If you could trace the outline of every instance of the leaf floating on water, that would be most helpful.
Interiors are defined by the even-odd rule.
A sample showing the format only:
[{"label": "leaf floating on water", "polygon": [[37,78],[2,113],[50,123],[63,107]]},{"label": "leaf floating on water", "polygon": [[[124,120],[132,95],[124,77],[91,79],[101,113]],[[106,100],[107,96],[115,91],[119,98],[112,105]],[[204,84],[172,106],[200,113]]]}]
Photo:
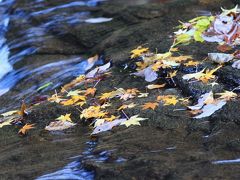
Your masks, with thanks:
[{"label": "leaf floating on water", "polygon": [[55,122],[51,122],[47,127],[46,125],[45,130],[52,131],[59,131],[63,130],[68,129],[76,125],[77,124],[67,121],[53,121]]},{"label": "leaf floating on water", "polygon": [[19,130],[18,134],[20,134],[24,135],[31,129],[35,128],[34,125],[36,124],[26,124]]},{"label": "leaf floating on water", "polygon": [[121,125],[126,125],[124,126],[128,127],[132,125],[136,125],[140,126],[140,124],[141,126],[140,121],[143,121],[149,118],[143,118],[138,116],[140,115],[136,115],[131,117],[129,117],[131,118],[121,123]]}]

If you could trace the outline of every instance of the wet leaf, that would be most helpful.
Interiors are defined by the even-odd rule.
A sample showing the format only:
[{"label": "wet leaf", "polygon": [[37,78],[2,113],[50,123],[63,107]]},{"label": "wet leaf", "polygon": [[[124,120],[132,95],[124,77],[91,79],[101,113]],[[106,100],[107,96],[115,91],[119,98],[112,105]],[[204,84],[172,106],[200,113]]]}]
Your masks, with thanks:
[{"label": "wet leaf", "polygon": [[13,110],[11,111],[10,111],[0,114],[4,117],[10,116],[16,114],[17,114],[18,111],[17,110]]},{"label": "wet leaf", "polygon": [[53,121],[55,122],[51,122],[47,127],[46,125],[45,130],[52,131],[59,131],[63,130],[68,129],[76,125],[77,124],[67,121]]},{"label": "wet leaf", "polygon": [[19,130],[18,134],[20,134],[24,135],[31,129],[35,128],[34,125],[36,124],[26,124]]},{"label": "wet leaf", "polygon": [[148,52],[149,49],[148,48],[144,48],[140,46],[135,49],[131,51],[131,55],[132,53],[131,58],[131,59],[141,56],[142,54]]},{"label": "wet leaf", "polygon": [[149,88],[148,89],[152,90],[153,89],[157,89],[165,87],[166,84],[151,84],[145,87]]},{"label": "wet leaf", "polygon": [[150,109],[155,110],[156,108],[157,106],[158,108],[158,103],[154,102],[149,102],[145,103],[142,107],[144,108],[142,108],[143,110]]},{"label": "wet leaf", "polygon": [[131,104],[125,104],[120,107],[117,109],[118,111],[122,110],[130,108],[128,109],[130,109],[137,106],[137,104],[133,103],[129,103]]},{"label": "wet leaf", "polygon": [[239,96],[235,93],[231,91],[225,91],[222,93],[216,93],[216,95],[220,95],[221,96],[217,99],[220,99],[228,101],[232,99],[234,99],[238,97]]},{"label": "wet leaf", "polygon": [[140,115],[136,115],[131,117],[129,117],[131,118],[121,123],[121,125],[126,125],[124,126],[128,127],[132,125],[136,125],[140,126],[140,124],[141,126],[140,121],[143,121],[149,118],[143,118],[138,116]]},{"label": "wet leaf", "polygon": [[105,122],[97,126],[96,127],[92,133],[92,135],[97,134],[101,132],[104,132],[110,130],[114,127],[117,126],[126,121],[126,119],[116,119],[116,120],[109,122]]},{"label": "wet leaf", "polygon": [[13,122],[13,119],[9,119],[5,121],[0,123],[0,128],[1,128],[5,126],[12,125],[11,123]]},{"label": "wet leaf", "polygon": [[70,114],[62,115],[55,120],[63,121],[67,121],[72,122],[70,115],[71,117],[71,112]]}]

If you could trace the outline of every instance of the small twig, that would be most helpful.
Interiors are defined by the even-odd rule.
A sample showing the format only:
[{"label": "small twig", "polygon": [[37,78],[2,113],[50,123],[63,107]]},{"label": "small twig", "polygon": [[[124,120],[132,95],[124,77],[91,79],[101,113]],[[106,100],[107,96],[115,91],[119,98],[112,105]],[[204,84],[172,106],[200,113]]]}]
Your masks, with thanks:
[{"label": "small twig", "polygon": [[128,120],[130,119],[126,113],[122,110],[121,111]]},{"label": "small twig", "polygon": [[101,80],[99,79],[93,87],[94,89],[96,87]]}]

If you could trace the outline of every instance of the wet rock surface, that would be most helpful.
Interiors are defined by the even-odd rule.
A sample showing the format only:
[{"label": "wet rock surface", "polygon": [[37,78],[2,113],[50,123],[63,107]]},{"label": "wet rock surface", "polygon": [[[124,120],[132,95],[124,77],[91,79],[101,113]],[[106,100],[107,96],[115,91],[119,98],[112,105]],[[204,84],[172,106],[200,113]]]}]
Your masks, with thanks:
[{"label": "wet rock surface", "polygon": [[[85,57],[96,54],[104,54],[107,59],[111,59],[116,66],[129,60],[129,52],[139,45],[145,45],[160,52],[166,52],[172,43],[173,28],[178,24],[179,19],[183,21],[195,17],[197,10],[219,10],[220,6],[229,7],[234,6],[228,1],[218,1],[219,4],[212,3],[208,4],[204,1],[193,0],[189,1],[168,1],[161,3],[154,1],[148,3],[121,1],[116,0],[103,2],[97,7],[91,5],[79,6],[58,9],[46,14],[35,15],[38,11],[66,4],[65,0],[44,2],[44,7],[38,6],[32,7],[28,0],[16,2],[11,10],[13,15],[22,13],[22,18],[11,19],[8,39],[11,43],[17,39],[24,44],[12,48],[11,53],[23,50],[27,47],[35,47],[37,52],[26,57],[21,61],[15,64],[15,68],[20,68],[30,64],[36,67],[64,59],[72,59],[83,55]],[[238,114],[240,111],[239,100],[228,102],[224,108],[208,118],[201,120],[195,120],[185,111],[175,111],[186,107],[179,104],[175,106],[160,106],[154,111],[147,110],[143,111],[140,107],[125,112],[132,115],[138,114],[149,119],[140,126],[127,128],[122,126],[105,133],[100,134],[97,138],[98,143],[92,154],[97,155],[105,151],[109,152],[105,161],[96,161],[96,159],[84,159],[83,166],[90,170],[95,170],[95,179],[240,179],[239,164],[216,165],[212,162],[219,160],[236,159],[240,157],[239,133],[240,125]],[[78,155],[83,151],[85,144],[90,138],[90,133],[86,124],[82,123],[77,127],[59,134],[52,134],[42,130],[51,121],[63,114],[71,112],[75,122],[79,120],[79,115],[75,108],[68,108],[49,103],[44,103],[34,109],[27,118],[25,122],[36,123],[36,129],[26,137],[17,137],[17,127],[5,127],[0,130],[0,161],[1,170],[0,177],[4,179],[25,179],[34,178],[62,167],[69,162],[69,157]],[[176,78],[177,87],[159,91],[152,90],[148,99],[136,100],[138,104],[155,100],[158,94],[172,94],[181,97],[192,96],[193,102],[202,94],[208,92],[213,86],[197,82],[191,83],[182,80],[182,75],[180,72]],[[114,88],[137,88],[144,91],[147,84],[143,79],[129,76],[129,72],[121,73],[116,71],[111,81],[105,80],[98,85],[98,94]],[[32,77],[30,81],[21,81],[9,92],[0,98],[0,105],[1,109],[19,107],[20,100],[27,97],[31,100],[27,95],[15,98],[28,85],[39,85],[44,76],[48,76],[52,73],[46,72],[41,76]],[[239,86],[239,70],[233,69],[230,64],[218,70],[218,85],[213,87],[214,92],[221,92],[226,88],[232,89]],[[194,59],[201,61],[207,57],[207,52],[216,52],[216,44],[199,44],[195,43],[187,46],[180,46],[181,54],[193,55]],[[69,14],[73,17],[79,18],[78,12],[91,12],[92,16],[113,18],[112,21],[99,24],[89,24],[80,22],[70,23],[68,18]],[[30,29],[37,34],[33,40],[23,37],[24,29]],[[205,67],[213,67],[215,64],[205,63]],[[45,94],[54,94],[53,90],[41,93]],[[65,78],[62,83],[68,82],[72,78]],[[120,107],[116,102],[112,108]],[[50,20],[61,19],[49,24]],[[36,36],[42,40],[37,41]],[[24,16],[28,13],[32,16]],[[87,14],[81,14],[82,18]]]}]

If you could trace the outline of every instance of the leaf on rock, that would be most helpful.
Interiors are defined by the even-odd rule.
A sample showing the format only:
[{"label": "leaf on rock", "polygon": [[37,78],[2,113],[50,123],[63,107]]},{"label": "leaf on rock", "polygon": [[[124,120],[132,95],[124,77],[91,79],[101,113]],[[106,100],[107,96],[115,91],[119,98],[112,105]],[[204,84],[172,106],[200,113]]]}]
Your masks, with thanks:
[{"label": "leaf on rock", "polygon": [[59,131],[63,130],[68,129],[76,125],[77,124],[67,121],[55,121],[51,122],[47,127],[46,125],[45,130],[52,131]]},{"label": "leaf on rock", "polygon": [[126,125],[124,126],[128,127],[132,125],[136,125],[140,126],[140,124],[141,126],[140,121],[143,121],[149,118],[142,118],[138,116],[140,115],[135,115],[131,117],[129,117],[131,118],[121,123],[121,125]]},{"label": "leaf on rock", "polygon": [[202,113],[194,117],[194,118],[198,119],[211,116],[211,115],[217,111],[218,110],[222,108],[226,103],[226,101],[224,100],[220,100],[213,104],[208,104],[204,106],[201,110],[202,110]]},{"label": "leaf on rock", "polygon": [[25,124],[19,131],[18,134],[20,134],[24,135],[31,129],[35,128],[34,125],[36,124],[27,124],[29,123]]},{"label": "leaf on rock", "polygon": [[71,117],[71,112],[70,114],[62,115],[55,120],[63,121],[67,121],[72,122],[70,115]]},{"label": "leaf on rock", "polygon": [[239,96],[235,93],[231,91],[225,91],[222,93],[216,93],[216,95],[220,95],[221,96],[217,99],[220,99],[228,101],[232,99],[234,99],[238,97]]},{"label": "leaf on rock", "polygon": [[151,84],[145,87],[149,88],[148,89],[152,90],[153,89],[157,89],[165,87],[166,84]]},{"label": "leaf on rock", "polygon": [[109,122],[105,122],[96,127],[92,133],[92,135],[97,134],[101,132],[107,131],[112,129],[113,127],[117,126],[126,121],[126,119],[116,119],[116,120]]},{"label": "leaf on rock", "polygon": [[145,103],[142,107],[144,108],[142,108],[143,110],[150,109],[155,110],[156,108],[157,106],[158,108],[158,103],[154,102],[149,102]]},{"label": "leaf on rock", "polygon": [[140,56],[144,53],[147,53],[149,49],[148,48],[144,48],[140,46],[135,49],[131,51],[131,55],[132,53],[131,58],[132,59]]}]

